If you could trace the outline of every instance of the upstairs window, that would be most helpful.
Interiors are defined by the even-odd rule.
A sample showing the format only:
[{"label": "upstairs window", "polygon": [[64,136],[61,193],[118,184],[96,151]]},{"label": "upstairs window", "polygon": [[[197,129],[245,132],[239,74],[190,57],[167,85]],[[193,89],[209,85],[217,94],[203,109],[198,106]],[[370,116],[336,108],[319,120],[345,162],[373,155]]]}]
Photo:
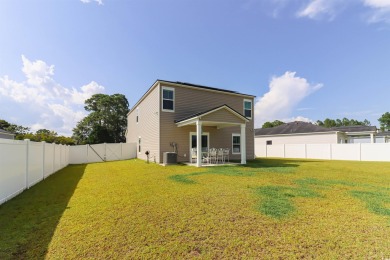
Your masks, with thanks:
[{"label": "upstairs window", "polygon": [[267,140],[266,143],[266,145],[272,145],[272,140]]},{"label": "upstairs window", "polygon": [[173,112],[174,110],[174,88],[164,87],[162,89],[162,111],[164,111]]},{"label": "upstairs window", "polygon": [[250,119],[252,118],[252,101],[250,100],[244,99],[244,116]]},{"label": "upstairs window", "polygon": [[136,121],[138,124],[139,120],[139,107],[137,107],[136,114]]}]

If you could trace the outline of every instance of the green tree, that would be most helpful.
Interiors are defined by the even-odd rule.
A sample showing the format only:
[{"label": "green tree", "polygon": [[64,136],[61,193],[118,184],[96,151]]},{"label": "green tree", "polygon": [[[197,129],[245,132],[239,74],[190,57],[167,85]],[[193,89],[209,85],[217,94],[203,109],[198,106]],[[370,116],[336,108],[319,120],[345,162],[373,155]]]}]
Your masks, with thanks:
[{"label": "green tree", "polygon": [[284,122],[277,120],[276,120],[272,122],[265,122],[262,126],[262,128],[270,128],[285,124]]},{"label": "green tree", "polygon": [[383,131],[387,130],[388,132],[390,129],[390,113],[388,112],[384,113],[378,120],[379,121],[381,130]]},{"label": "green tree", "polygon": [[370,120],[369,122],[366,118],[364,121],[357,121],[359,120],[345,118],[341,119],[331,119],[327,118],[323,121],[319,120],[317,120],[317,125],[328,128],[334,127],[349,126],[357,126],[355,125],[369,126],[371,125]]},{"label": "green tree", "polygon": [[125,142],[125,133],[127,124],[128,102],[125,96],[121,94],[108,95],[102,94],[95,94],[89,99],[85,101],[85,108],[90,114],[80,121],[73,130],[73,138],[77,144],[85,144],[102,143],[107,142],[114,143]]},{"label": "green tree", "polygon": [[33,138],[33,140],[38,142],[43,141],[47,142],[48,143],[55,143],[58,136],[58,135],[55,131],[51,131],[47,129],[41,129],[37,130]]},{"label": "green tree", "polygon": [[5,120],[1,119],[0,120],[0,129],[3,129],[4,130],[8,128],[11,124]]}]

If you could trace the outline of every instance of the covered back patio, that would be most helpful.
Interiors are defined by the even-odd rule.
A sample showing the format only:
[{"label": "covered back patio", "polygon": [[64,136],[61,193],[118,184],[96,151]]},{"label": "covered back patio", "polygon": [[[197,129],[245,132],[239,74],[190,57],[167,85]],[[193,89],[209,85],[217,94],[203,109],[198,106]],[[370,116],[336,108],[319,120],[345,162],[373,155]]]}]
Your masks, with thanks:
[{"label": "covered back patio", "polygon": [[[197,148],[202,147],[202,143],[203,127],[215,127],[217,130],[231,127],[240,126],[240,132],[238,140],[240,140],[239,149],[241,164],[246,164],[246,123],[250,121],[241,114],[227,105],[226,104],[221,106],[213,108],[209,110],[194,114],[182,119],[175,121],[177,127],[182,127],[192,125],[196,125],[196,132],[194,133],[196,140],[196,166],[201,167],[205,164],[209,165],[210,161],[206,162],[202,160],[206,157],[201,153],[209,152],[207,146],[207,151],[203,151]],[[223,147],[219,147],[221,148],[232,147],[232,138],[226,139],[227,140],[223,140]],[[190,140],[191,143],[191,137]]]}]

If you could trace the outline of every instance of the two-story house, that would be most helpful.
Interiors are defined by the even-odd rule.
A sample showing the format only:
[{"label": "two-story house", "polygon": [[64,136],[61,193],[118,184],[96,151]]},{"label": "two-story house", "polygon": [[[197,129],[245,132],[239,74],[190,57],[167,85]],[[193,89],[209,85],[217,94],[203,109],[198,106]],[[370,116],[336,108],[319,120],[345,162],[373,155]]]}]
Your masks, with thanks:
[{"label": "two-story house", "polygon": [[141,159],[147,159],[145,152],[149,151],[150,158],[158,163],[162,163],[164,152],[177,152],[178,162],[186,162],[190,161],[191,148],[203,147],[197,150],[198,155],[196,161],[197,166],[202,166],[201,151],[210,148],[229,148],[230,160],[240,160],[243,165],[247,159],[254,159],[254,113],[253,109],[254,101],[254,96],[240,93],[234,91],[198,85],[186,83],[157,80],[131,109],[128,115],[128,126],[126,138],[127,142],[137,143],[137,157]]}]

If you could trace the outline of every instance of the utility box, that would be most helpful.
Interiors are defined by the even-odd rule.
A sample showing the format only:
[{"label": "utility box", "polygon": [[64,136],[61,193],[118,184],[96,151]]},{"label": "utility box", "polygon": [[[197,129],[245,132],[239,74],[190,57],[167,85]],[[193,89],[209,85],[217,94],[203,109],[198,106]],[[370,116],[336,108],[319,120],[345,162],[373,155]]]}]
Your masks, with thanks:
[{"label": "utility box", "polygon": [[163,165],[166,165],[177,164],[177,153],[171,152],[164,152],[163,155]]}]

